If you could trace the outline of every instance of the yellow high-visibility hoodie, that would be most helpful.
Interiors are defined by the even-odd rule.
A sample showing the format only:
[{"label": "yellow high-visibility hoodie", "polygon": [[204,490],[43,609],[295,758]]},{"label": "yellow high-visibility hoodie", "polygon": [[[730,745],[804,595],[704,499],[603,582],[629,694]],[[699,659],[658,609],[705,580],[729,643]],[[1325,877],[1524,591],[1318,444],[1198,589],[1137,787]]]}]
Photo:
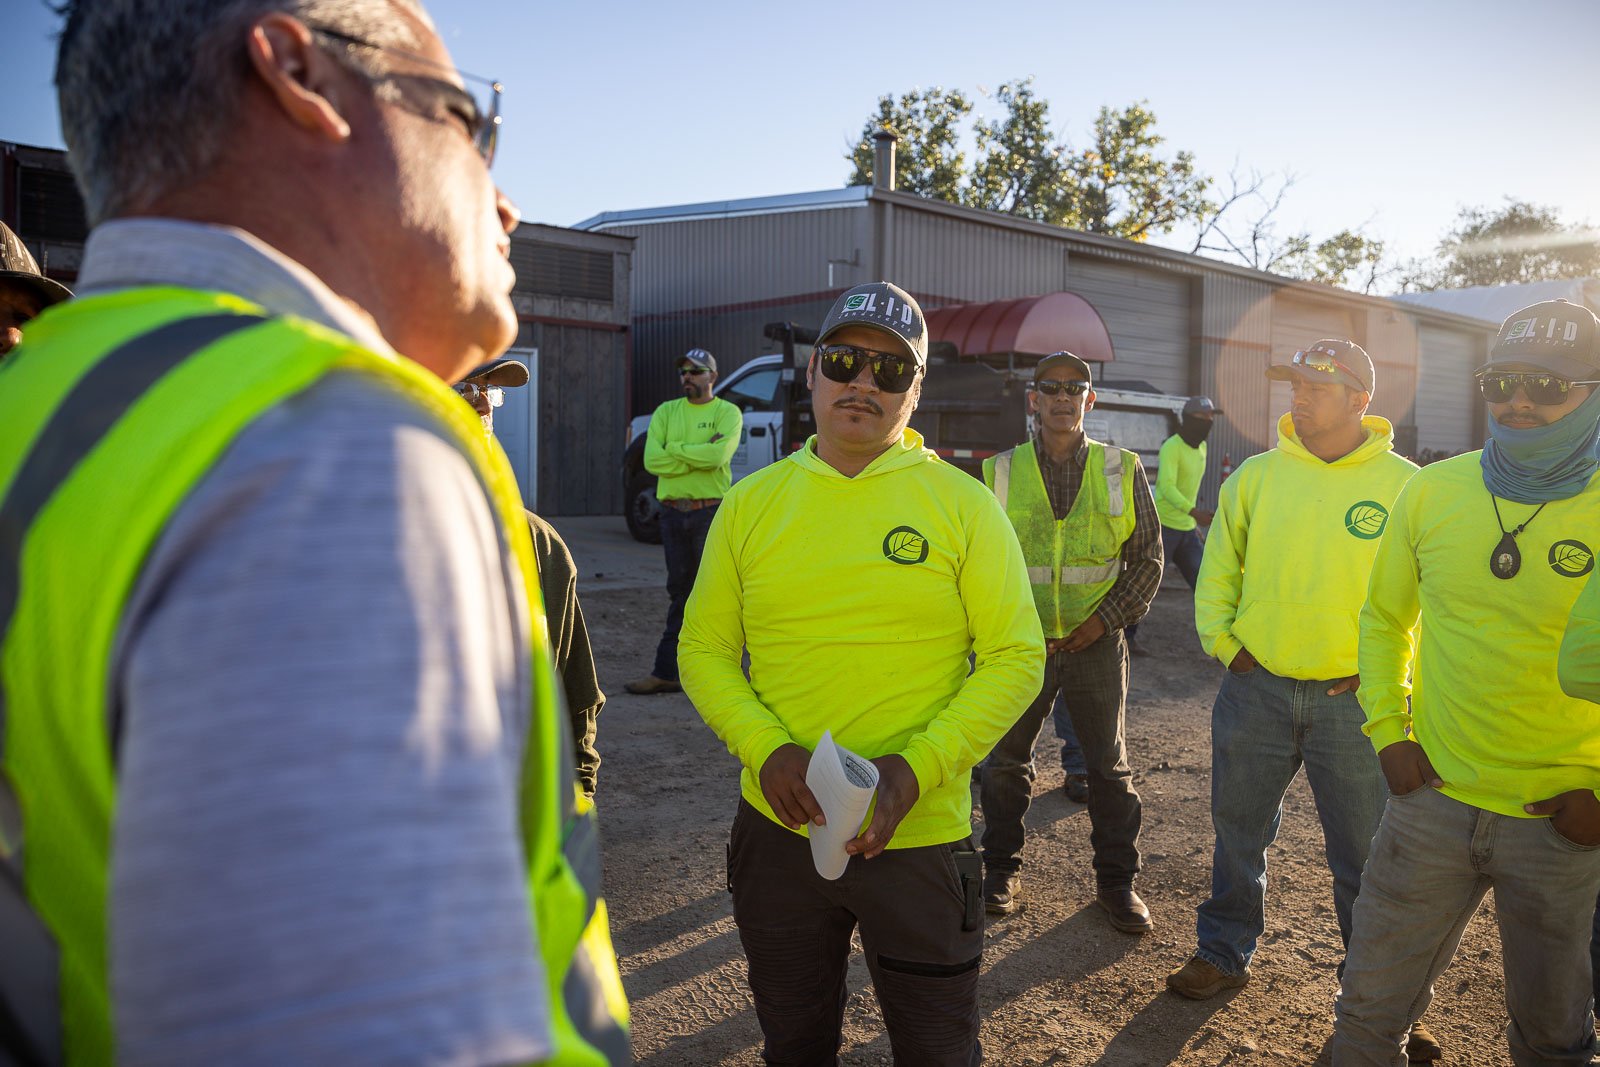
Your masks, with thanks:
[{"label": "yellow high-visibility hoodie", "polygon": [[[1502,536],[1480,468],[1480,451],[1430,465],[1411,480],[1396,503],[1378,553],[1360,623],[1360,701],[1367,713],[1366,731],[1378,751],[1411,735],[1421,745],[1451,798],[1508,816],[1527,817],[1522,805],[1576,789],[1600,789],[1600,705],[1564,694],[1557,680],[1557,657],[1567,623],[1600,547],[1600,474],[1576,497],[1549,502],[1516,539],[1522,566],[1510,580],[1494,577],[1489,558]],[[1500,517],[1508,531],[1527,521],[1538,507],[1500,499]]]},{"label": "yellow high-visibility hoodie", "polygon": [[1558,679],[1563,691],[1570,696],[1600,704],[1600,583],[1588,577],[1569,619],[1559,652],[1558,665]]},{"label": "yellow high-visibility hoodie", "polygon": [[[678,642],[682,687],[705,720],[743,765],[741,792],[750,804],[777,822],[759,787],[759,769],[777,748],[792,741],[812,751],[825,730],[840,744],[868,759],[897,753],[907,759],[921,794],[888,846],[902,848],[956,842],[971,833],[970,772],[1018,718],[1042,687],[1043,637],[1018,543],[1004,512],[982,483],[940,460],[908,429],[899,442],[850,479],[816,456],[814,437],[804,449],[742,480],[728,493],[712,525]],[[748,682],[740,666],[745,647],[751,659]]]},{"label": "yellow high-visibility hoodie", "polygon": [[1387,419],[1368,415],[1362,420],[1368,437],[1352,452],[1330,464],[1309,453],[1296,434],[1287,413],[1279,419],[1277,448],[1249,458],[1222,484],[1195,591],[1195,621],[1203,648],[1227,666],[1243,647],[1271,674],[1302,680],[1332,680],[1357,673],[1357,623],[1372,562],[1392,504],[1417,467],[1392,451],[1393,430]]}]

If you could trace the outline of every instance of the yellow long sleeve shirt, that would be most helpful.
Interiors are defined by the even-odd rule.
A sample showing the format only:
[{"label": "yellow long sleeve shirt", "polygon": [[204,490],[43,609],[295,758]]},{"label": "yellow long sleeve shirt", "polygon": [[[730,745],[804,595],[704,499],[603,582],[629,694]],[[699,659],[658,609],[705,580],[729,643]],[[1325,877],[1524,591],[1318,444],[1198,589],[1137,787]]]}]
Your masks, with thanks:
[{"label": "yellow long sleeve shirt", "polygon": [[1357,673],[1357,616],[1365,596],[1367,579],[1391,505],[1418,468],[1392,451],[1392,427],[1385,418],[1366,416],[1367,440],[1351,453],[1330,464],[1310,453],[1295,435],[1289,415],[1280,418],[1278,447],[1247,459],[1221,486],[1217,511],[1209,532],[1195,592],[1195,623],[1204,649],[1227,666],[1244,647],[1272,674],[1300,680],[1332,680]]},{"label": "yellow long sleeve shirt", "polygon": [[734,404],[716,397],[704,404],[693,404],[685,397],[661,404],[652,415],[647,434],[644,457],[644,468],[658,476],[657,499],[714,499],[724,497],[731,484],[731,461],[741,442],[742,414]]},{"label": "yellow long sleeve shirt", "polygon": [[[1492,575],[1488,561],[1502,536],[1480,468],[1478,451],[1423,468],[1400,494],[1380,545],[1360,623],[1360,701],[1367,713],[1366,731],[1378,751],[1412,734],[1445,784],[1441,791],[1462,802],[1510,816],[1527,817],[1522,805],[1578,788],[1600,789],[1600,705],[1563,694],[1557,679],[1557,652],[1600,540],[1600,475],[1575,497],[1550,502],[1516,539],[1522,563],[1516,576],[1506,581]],[[1529,519],[1536,506],[1500,500],[1500,517],[1509,530]]]},{"label": "yellow long sleeve shirt", "polygon": [[[1001,738],[1041,689],[1044,662],[1043,639],[1020,548],[1004,512],[982,483],[940,460],[908,429],[903,440],[850,479],[817,458],[812,439],[803,450],[742,480],[726,497],[711,528],[679,641],[680,681],[701,715],[743,765],[741,792],[748,802],[778,823],[759,788],[758,771],[775,749],[792,741],[812,750],[826,729],[840,745],[868,758],[899,753],[916,776],[921,795],[889,843],[895,849],[960,841],[971,832],[970,770]],[[741,653],[749,647],[750,678],[741,671]]]},{"label": "yellow long sleeve shirt", "polygon": [[1559,652],[1558,679],[1563,691],[1570,696],[1600,704],[1600,584],[1590,578],[1585,579],[1585,585],[1571,613]]},{"label": "yellow long sleeve shirt", "polygon": [[1192,447],[1178,434],[1173,434],[1160,446],[1154,497],[1161,526],[1180,531],[1194,530],[1199,523],[1190,513],[1195,508],[1206,465],[1207,447],[1204,442]]}]

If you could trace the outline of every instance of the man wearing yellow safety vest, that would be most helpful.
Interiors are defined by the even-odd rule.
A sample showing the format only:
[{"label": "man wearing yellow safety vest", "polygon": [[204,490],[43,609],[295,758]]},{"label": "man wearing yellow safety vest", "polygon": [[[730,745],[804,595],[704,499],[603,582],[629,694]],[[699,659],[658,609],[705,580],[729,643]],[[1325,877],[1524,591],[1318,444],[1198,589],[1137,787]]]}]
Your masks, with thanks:
[{"label": "man wearing yellow safety vest", "polygon": [[[920,307],[897,286],[875,281],[843,293],[825,320],[807,372],[817,430],[802,450],[739,482],[726,497],[713,524],[680,639],[679,663],[685,692],[742,765],[741,799],[730,837],[728,879],[768,1063],[833,1064],[839,1046],[852,932],[857,926],[896,1062],[936,1067],[980,1062],[977,988],[983,942],[980,863],[970,841],[970,771],[1039,688],[1043,644],[1018,546],[993,498],[976,481],[938,459],[906,425],[920,396],[928,341]],[[865,823],[843,827],[844,849],[815,860],[805,836],[827,824],[821,804],[807,784],[810,761],[824,734],[877,769],[876,798]],[[857,767],[862,789],[872,775]]]},{"label": "man wearing yellow safety vest", "polygon": [[1337,1065],[1399,1065],[1407,1026],[1428,1004],[1470,918],[1491,886],[1501,935],[1511,1058],[1518,1064],[1588,1064],[1594,1037],[1591,963],[1587,949],[1600,872],[1600,705],[1564,693],[1556,675],[1563,636],[1600,547],[1600,320],[1586,307],[1559,300],[1530,305],[1507,318],[1476,377],[1492,418],[1484,450],[1429,465],[1401,493],[1379,548],[1360,622],[1360,700],[1391,793],[1364,872],[1336,1014],[1332,1061]]},{"label": "man wearing yellow safety vest", "polygon": [[[1569,620],[1559,653],[1558,676],[1563,691],[1570,696],[1600,704],[1600,583],[1587,579]],[[1591,966],[1596,1004],[1600,1004],[1600,899],[1598,897],[1590,944]]]},{"label": "man wearing yellow safety vest", "polygon": [[405,1],[149,0],[138,5],[85,1],[69,8],[56,68],[64,135],[93,222],[74,301],[45,312],[0,372],[0,1062],[41,1063],[626,1063],[626,1009],[606,928],[592,811],[576,792],[526,524],[506,458],[445,382],[502,352],[516,332],[506,238],[518,215],[489,178],[499,85],[475,100],[421,7]]},{"label": "man wearing yellow safety vest", "polygon": [[1195,619],[1202,646],[1228,668],[1212,709],[1212,816],[1215,832],[1211,895],[1197,909],[1197,945],[1192,959],[1166,979],[1170,990],[1197,1000],[1245,985],[1265,920],[1267,849],[1277,835],[1285,791],[1304,766],[1322,825],[1340,935],[1348,942],[1350,909],[1384,801],[1382,774],[1361,730],[1364,719],[1356,695],[1356,621],[1372,560],[1395,498],[1417,467],[1393,452],[1390,422],[1366,413],[1376,384],[1372,361],[1362,347],[1345,339],[1322,339],[1268,369],[1268,377],[1291,383],[1291,409],[1278,420],[1278,447],[1248,459],[1222,484],[1195,593]]},{"label": "man wearing yellow safety vest", "polygon": [[1123,628],[1144,616],[1159,586],[1163,566],[1159,521],[1143,468],[1135,453],[1088,439],[1082,421],[1095,400],[1089,363],[1070,352],[1056,352],[1037,363],[1027,403],[1038,427],[1033,441],[984,461],[984,478],[1008,516],[1025,559],[1036,610],[1045,632],[1047,657],[1043,688],[985,761],[981,778],[986,909],[1003,916],[1017,907],[1025,817],[1036,775],[1032,755],[1038,732],[1060,692],[1085,757],[1097,903],[1117,930],[1139,934],[1152,928],[1149,911],[1133,887],[1139,868],[1138,838],[1143,813],[1126,754],[1124,723],[1128,668]]}]

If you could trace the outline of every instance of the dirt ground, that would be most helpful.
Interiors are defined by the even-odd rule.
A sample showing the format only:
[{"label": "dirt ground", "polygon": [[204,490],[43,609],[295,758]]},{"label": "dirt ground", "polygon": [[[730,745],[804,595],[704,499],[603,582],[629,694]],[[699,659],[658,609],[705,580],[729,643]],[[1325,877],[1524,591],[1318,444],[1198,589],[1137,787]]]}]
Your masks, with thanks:
[{"label": "dirt ground", "polygon": [[[1208,892],[1212,838],[1209,817],[1209,708],[1223,669],[1201,653],[1192,626],[1192,600],[1187,589],[1167,587],[1159,595],[1140,639],[1161,654],[1134,659],[1127,719],[1131,763],[1144,805],[1142,892],[1157,927],[1144,937],[1114,932],[1094,906],[1086,809],[1065,799],[1053,732],[1047,724],[1036,751],[1042,773],[1028,817],[1023,909],[988,923],[980,994],[985,1056],[990,1064],[1129,1067],[1327,1063],[1340,947],[1320,831],[1303,775],[1289,791],[1280,837],[1270,851],[1267,924],[1248,988],[1205,1002],[1186,1001],[1164,990],[1164,977],[1193,951],[1194,908]],[[622,683],[647,672],[665,612],[665,592],[636,580],[618,585],[586,575],[579,585],[609,701],[600,722],[599,804],[613,932],[632,1006],[635,1050],[642,1065],[759,1064],[760,1039],[724,879],[724,846],[738,797],[738,766],[683,696],[630,697]],[[1473,921],[1426,1017],[1452,1065],[1507,1065],[1500,953],[1491,897]],[[859,951],[852,961],[843,1063],[890,1064],[889,1044]],[[644,579],[646,555],[635,555],[636,578]],[[573,543],[582,570],[588,551]]]}]

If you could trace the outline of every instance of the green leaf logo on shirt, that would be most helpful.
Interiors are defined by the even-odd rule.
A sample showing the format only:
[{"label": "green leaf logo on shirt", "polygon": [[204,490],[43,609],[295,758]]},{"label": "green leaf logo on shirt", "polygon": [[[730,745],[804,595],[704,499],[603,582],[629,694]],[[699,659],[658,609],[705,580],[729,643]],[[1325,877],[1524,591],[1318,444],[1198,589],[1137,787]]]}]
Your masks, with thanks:
[{"label": "green leaf logo on shirt", "polygon": [[1590,548],[1577,540],[1561,540],[1552,545],[1548,554],[1549,565],[1555,573],[1564,577],[1575,578],[1582,577],[1590,573],[1594,567],[1594,557]]},{"label": "green leaf logo on shirt", "polygon": [[1388,516],[1388,510],[1376,501],[1367,500],[1353,504],[1344,517],[1345,529],[1352,535],[1361,539],[1372,540],[1380,537],[1385,527]]},{"label": "green leaf logo on shirt", "polygon": [[925,538],[916,530],[908,526],[899,526],[889,532],[885,537],[882,548],[884,556],[892,562],[903,565],[914,565],[922,563],[928,558],[929,548]]}]

